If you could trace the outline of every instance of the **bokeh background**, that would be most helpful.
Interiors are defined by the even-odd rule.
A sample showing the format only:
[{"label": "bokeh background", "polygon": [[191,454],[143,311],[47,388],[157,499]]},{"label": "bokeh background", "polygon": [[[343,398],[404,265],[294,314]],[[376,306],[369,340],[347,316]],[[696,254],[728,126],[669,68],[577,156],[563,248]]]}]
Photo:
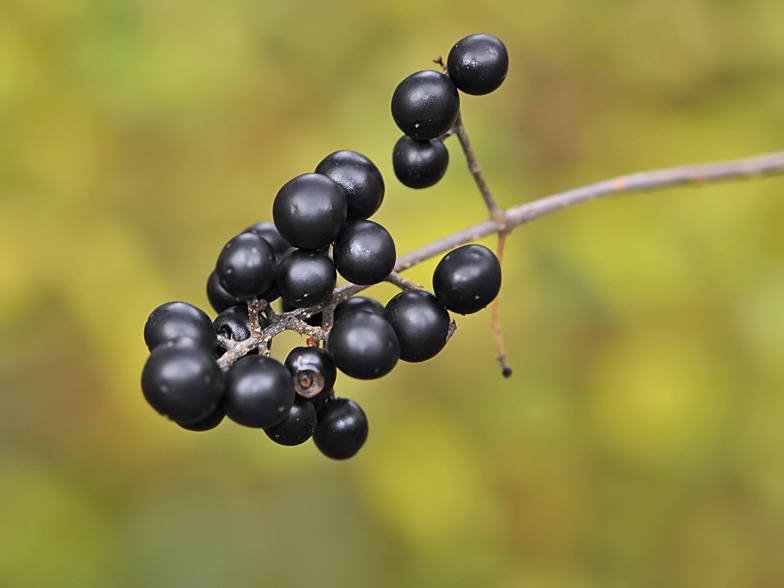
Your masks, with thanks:
[{"label": "bokeh background", "polygon": [[[138,385],[146,352],[141,329],[153,307],[180,299],[208,308],[203,286],[223,243],[246,226],[269,217],[277,188],[337,149],[355,149],[375,160],[387,180],[387,200],[374,218],[389,228],[401,253],[483,219],[485,212],[455,143],[450,170],[441,184],[423,192],[406,189],[393,178],[390,152],[399,135],[388,108],[394,86],[471,32],[495,33],[509,48],[511,67],[506,83],[491,96],[463,98],[464,119],[496,198],[504,207],[618,174],[780,150],[784,133],[784,4],[779,0],[509,1],[504,0],[352,1],[6,0],[0,4],[0,587],[253,587],[257,586],[564,587],[773,587],[784,583],[784,178],[617,198],[560,212],[519,229],[508,240],[500,305],[513,378],[500,377],[487,312],[458,319],[458,332],[441,355],[425,364],[402,364],[380,382],[337,381],[336,393],[358,400],[370,418],[370,437],[359,455],[346,463],[327,460],[310,443],[293,449],[276,446],[261,432],[226,423],[209,433],[188,433],[147,407]],[[410,277],[428,286],[435,260],[411,271]],[[274,346],[280,355],[301,340],[287,334]],[[385,303],[395,290],[380,285],[369,292]]]}]

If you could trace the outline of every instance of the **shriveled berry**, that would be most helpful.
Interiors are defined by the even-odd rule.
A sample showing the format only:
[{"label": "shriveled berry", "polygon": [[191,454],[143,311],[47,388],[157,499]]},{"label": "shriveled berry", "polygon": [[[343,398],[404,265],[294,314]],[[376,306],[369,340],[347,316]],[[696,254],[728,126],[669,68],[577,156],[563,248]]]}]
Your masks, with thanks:
[{"label": "shriveled berry", "polygon": [[422,141],[413,139],[404,134],[397,142],[393,151],[393,168],[396,176],[401,183],[408,187],[416,189],[426,188],[434,185],[445,175],[449,161],[449,153],[443,142],[439,139],[435,139]]},{"label": "shriveled berry", "polygon": [[318,422],[313,438],[315,444],[322,454],[330,458],[340,460],[349,458],[355,455],[365,443],[368,433],[368,422],[365,413],[357,403],[347,398],[335,398],[326,403],[318,415]]},{"label": "shriveled berry", "polygon": [[392,99],[392,115],[399,128],[407,135],[415,139],[422,140],[432,139],[445,134],[454,126],[460,112],[460,97],[454,84],[447,76],[432,70],[424,70],[413,74],[404,79],[395,89]]},{"label": "shriveled berry", "polygon": [[476,244],[470,244],[458,248],[447,254],[439,263],[434,271],[433,280],[434,291],[439,301],[449,310],[463,315],[477,312],[492,302],[500,290],[502,277],[500,264],[494,253],[484,246]]},{"label": "shriveled berry", "polygon": [[384,181],[380,172],[374,163],[367,157],[357,152],[348,150],[343,150],[332,153],[319,163],[315,171],[328,177],[340,185],[344,190],[347,200],[347,219],[355,218],[366,219],[378,210],[383,200],[385,189]]},{"label": "shriveled berry", "polygon": [[324,390],[330,390],[335,384],[337,373],[334,363],[324,348],[314,347],[295,347],[289,354],[284,363],[294,378],[295,389],[300,396],[311,399]]},{"label": "shriveled berry", "polygon": [[188,337],[200,341],[208,348],[213,348],[217,341],[212,322],[207,314],[200,309],[186,302],[177,301],[163,304],[155,309],[148,318],[144,327],[144,338],[147,345],[150,350],[165,342],[182,337]]},{"label": "shriveled berry", "polygon": [[347,222],[344,228],[339,235],[333,247],[333,257],[335,266],[340,274],[347,280],[356,284],[367,285],[375,284],[384,280],[394,269],[396,258],[396,251],[394,241],[388,231],[380,225],[372,221],[360,219],[355,219]]},{"label": "shriveled berry", "polygon": [[408,290],[398,294],[389,301],[385,308],[384,317],[392,326],[399,339],[401,350],[401,360],[409,362],[420,362],[432,358],[442,350],[446,344],[450,321],[448,312],[435,296],[423,290]]},{"label": "shriveled berry", "polygon": [[483,95],[492,92],[502,84],[507,75],[509,62],[507,49],[499,39],[491,35],[485,34],[475,34],[466,37],[457,42],[450,51],[447,61],[449,75],[456,86],[462,92],[473,95]]}]

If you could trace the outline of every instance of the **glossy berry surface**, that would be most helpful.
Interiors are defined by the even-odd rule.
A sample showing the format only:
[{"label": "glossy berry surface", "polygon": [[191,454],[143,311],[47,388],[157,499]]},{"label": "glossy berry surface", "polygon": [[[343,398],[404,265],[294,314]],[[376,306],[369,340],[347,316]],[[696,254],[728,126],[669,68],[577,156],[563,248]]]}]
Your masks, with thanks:
[{"label": "glossy berry surface", "polygon": [[214,348],[217,341],[211,320],[205,312],[189,303],[177,301],[163,304],[155,309],[148,318],[144,327],[144,338],[147,345],[150,350],[162,344],[177,338],[184,337],[195,339],[203,343],[206,348]]},{"label": "glossy berry surface", "polygon": [[475,34],[466,37],[457,42],[450,51],[447,61],[449,76],[460,91],[473,95],[483,95],[492,92],[502,84],[507,75],[509,62],[507,50],[503,43],[496,37],[486,34]]},{"label": "glossy berry surface", "polygon": [[296,392],[302,397],[311,398],[323,391],[332,389],[336,381],[337,371],[333,361],[325,349],[318,347],[297,347],[291,350],[284,363],[293,377]]},{"label": "glossy berry surface", "polygon": [[226,376],[226,391],[223,406],[226,415],[235,422],[244,426],[262,428],[273,426],[285,419],[295,400],[295,393],[292,377],[284,365],[270,357],[262,355],[247,355],[236,362],[229,370]]},{"label": "glossy berry surface", "polygon": [[262,238],[253,233],[241,233],[233,238],[225,245],[218,258],[215,269],[215,273],[225,291],[236,298],[245,299],[254,298],[271,287],[274,281],[276,261],[271,245]]},{"label": "glossy berry surface", "polygon": [[318,414],[318,423],[313,438],[315,444],[322,454],[330,458],[339,460],[351,458],[359,451],[367,439],[368,431],[368,422],[365,413],[357,403],[347,398],[335,398],[327,403]]},{"label": "glossy berry surface", "polygon": [[316,305],[328,299],[336,283],[337,275],[333,261],[323,254],[315,251],[295,250],[284,257],[278,265],[276,280],[276,284],[281,297],[287,302],[297,307],[304,307]]},{"label": "glossy berry surface", "polygon": [[202,347],[199,341],[187,338],[167,342],[153,349],[143,369],[141,383],[143,394],[151,406],[161,414],[172,420],[185,425],[199,422],[213,413],[221,402],[224,392],[224,382],[222,373],[213,356],[213,348]]},{"label": "glossy berry surface", "polygon": [[448,312],[438,299],[428,292],[421,290],[410,290],[399,293],[386,304],[384,316],[394,329],[399,339],[401,351],[401,360],[409,362],[420,362],[432,358],[442,350],[446,344],[450,321]]},{"label": "glossy berry surface", "polygon": [[375,284],[384,280],[394,269],[396,258],[396,251],[394,242],[389,232],[382,226],[372,221],[358,219],[348,221],[336,240],[333,249],[333,259],[338,272],[347,280],[356,284],[367,285]]},{"label": "glossy berry surface", "polygon": [[359,379],[373,379],[382,377],[392,370],[400,357],[400,345],[394,329],[383,317],[367,312],[350,312],[336,321],[330,334],[328,344],[328,351],[336,366],[349,376]]},{"label": "glossy berry surface", "polygon": [[298,176],[286,183],[278,192],[273,203],[273,215],[275,226],[283,238],[293,246],[305,250],[316,250],[334,241],[341,230],[347,218],[347,199],[343,188],[325,175],[313,173]]},{"label": "glossy berry surface", "polygon": [[225,414],[221,406],[218,406],[210,415],[194,423],[189,424],[177,423],[181,428],[191,431],[198,432],[202,432],[214,429],[224,420]]},{"label": "glossy berry surface", "polygon": [[449,310],[463,315],[477,312],[492,302],[500,290],[502,277],[500,264],[494,253],[487,248],[477,244],[470,244],[455,249],[442,258],[434,271],[433,280],[434,291],[439,301]]},{"label": "glossy berry surface", "polygon": [[458,91],[454,84],[447,76],[432,70],[424,70],[413,74],[404,79],[394,91],[391,104],[393,117],[397,125],[406,135],[419,140],[433,139],[445,134],[453,127],[459,114],[460,102]]},{"label": "glossy berry surface", "polygon": [[350,312],[357,311],[369,312],[381,316],[384,314],[384,306],[379,302],[372,298],[361,296],[354,296],[339,303],[335,308],[333,312],[333,322],[338,321],[341,317]]},{"label": "glossy berry surface", "polygon": [[294,446],[302,444],[311,438],[317,426],[317,414],[313,403],[307,400],[297,400],[289,410],[287,417],[279,424],[263,429],[268,437],[278,444],[286,446]]},{"label": "glossy berry surface", "polygon": [[221,286],[217,276],[213,270],[209,276],[207,283],[206,293],[211,306],[215,311],[219,313],[228,308],[242,303],[242,300],[235,297],[230,294]]},{"label": "glossy berry surface", "polygon": [[275,255],[281,255],[287,251],[291,246],[280,234],[273,223],[269,221],[262,221],[247,228],[244,232],[249,233],[254,233],[269,243],[272,248]]},{"label": "glossy berry surface", "polygon": [[365,156],[357,152],[348,150],[343,150],[332,153],[319,163],[315,172],[327,176],[341,186],[346,194],[347,202],[347,218],[367,219],[378,210],[382,203],[385,191],[385,186],[381,173],[373,162]]},{"label": "glossy berry surface", "polygon": [[421,189],[435,185],[445,175],[449,161],[449,152],[441,140],[437,139],[424,141],[416,140],[404,134],[397,142],[393,151],[393,167],[395,175],[401,183],[410,188]]}]

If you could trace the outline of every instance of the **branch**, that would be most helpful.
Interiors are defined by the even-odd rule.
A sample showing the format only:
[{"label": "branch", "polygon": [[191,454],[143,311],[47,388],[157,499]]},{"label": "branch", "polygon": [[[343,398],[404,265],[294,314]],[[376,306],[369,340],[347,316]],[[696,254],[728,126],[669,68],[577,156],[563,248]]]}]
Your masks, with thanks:
[{"label": "branch", "polygon": [[558,193],[504,210],[503,220],[487,220],[421,247],[398,258],[394,271],[400,272],[441,253],[445,253],[463,244],[500,232],[510,232],[513,228],[561,209],[607,196],[661,190],[683,185],[698,187],[714,182],[757,178],[784,173],[784,151],[778,151],[746,159],[662,169],[622,176]]}]

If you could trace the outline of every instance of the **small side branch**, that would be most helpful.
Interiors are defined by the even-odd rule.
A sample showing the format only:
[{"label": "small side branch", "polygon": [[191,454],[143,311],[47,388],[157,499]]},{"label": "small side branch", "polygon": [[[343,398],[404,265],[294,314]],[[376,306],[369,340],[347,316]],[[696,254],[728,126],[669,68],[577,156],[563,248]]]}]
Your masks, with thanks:
[{"label": "small side branch", "polygon": [[467,160],[469,169],[488,209],[491,219],[498,221],[502,220],[505,212],[498,206],[485,180],[480,166],[473,151],[468,134],[463,124],[462,113],[459,113],[458,118],[453,130],[457,135]]},{"label": "small side branch", "polygon": [[427,289],[406,278],[396,272],[392,272],[385,280],[395,285],[404,291],[409,290],[425,290]]}]

